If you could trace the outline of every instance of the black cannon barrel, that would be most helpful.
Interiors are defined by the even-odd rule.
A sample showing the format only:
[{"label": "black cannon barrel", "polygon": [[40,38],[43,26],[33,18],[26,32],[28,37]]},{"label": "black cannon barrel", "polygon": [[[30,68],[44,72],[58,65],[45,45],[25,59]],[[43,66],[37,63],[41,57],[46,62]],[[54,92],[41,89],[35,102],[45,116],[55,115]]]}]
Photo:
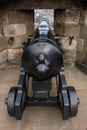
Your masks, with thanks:
[{"label": "black cannon barrel", "polygon": [[36,78],[40,80],[43,80],[51,77],[57,75],[60,70],[62,66],[63,62],[63,57],[58,44],[56,42],[54,38],[54,35],[53,35],[51,30],[49,24],[48,20],[44,19],[43,18],[40,22],[40,23],[33,36],[29,44],[25,49],[22,56],[22,65],[25,71],[25,72],[29,73],[29,75]]}]

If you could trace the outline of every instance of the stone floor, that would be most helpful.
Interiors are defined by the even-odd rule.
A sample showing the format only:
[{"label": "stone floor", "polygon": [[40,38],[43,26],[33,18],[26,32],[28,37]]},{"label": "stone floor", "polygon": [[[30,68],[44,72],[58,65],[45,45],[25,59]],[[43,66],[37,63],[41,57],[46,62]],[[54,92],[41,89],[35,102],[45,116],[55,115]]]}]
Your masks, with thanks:
[{"label": "stone floor", "polygon": [[[7,109],[5,103],[5,99],[9,90],[10,87],[13,86],[17,85],[17,83],[19,75],[19,68],[10,68],[2,70],[0,70],[0,130],[87,130],[87,75],[84,74],[75,68],[67,68],[69,67],[65,68],[65,72],[67,80],[67,84],[75,86],[75,87],[77,91],[79,99],[80,97],[80,102],[78,114],[76,117],[70,119],[65,121],[63,120],[62,119],[61,114],[59,108],[55,107],[29,107],[25,109],[22,120],[20,121],[19,121],[14,118],[8,116]],[[53,79],[53,85],[55,89],[55,82]]]}]

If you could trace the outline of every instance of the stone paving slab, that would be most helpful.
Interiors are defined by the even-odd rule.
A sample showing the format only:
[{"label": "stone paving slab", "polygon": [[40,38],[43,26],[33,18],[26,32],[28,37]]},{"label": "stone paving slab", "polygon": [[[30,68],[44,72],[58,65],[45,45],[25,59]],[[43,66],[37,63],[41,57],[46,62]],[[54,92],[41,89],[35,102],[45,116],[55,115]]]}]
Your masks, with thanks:
[{"label": "stone paving slab", "polygon": [[[5,99],[9,90],[11,86],[13,86],[17,85],[17,81],[19,76],[19,68],[11,68],[9,69],[5,69],[1,71],[0,72],[0,130],[87,130],[87,76],[82,73],[75,68],[66,68],[65,71],[68,85],[73,85],[75,86],[77,90],[78,96],[80,99],[80,103],[79,107],[78,114],[77,116],[73,118],[68,118],[70,119],[66,121],[62,120],[61,113],[58,107],[27,107],[24,112],[23,117],[21,121],[18,121],[14,118],[8,116],[7,109],[5,103]],[[53,86],[55,86],[54,79],[53,80]]]}]

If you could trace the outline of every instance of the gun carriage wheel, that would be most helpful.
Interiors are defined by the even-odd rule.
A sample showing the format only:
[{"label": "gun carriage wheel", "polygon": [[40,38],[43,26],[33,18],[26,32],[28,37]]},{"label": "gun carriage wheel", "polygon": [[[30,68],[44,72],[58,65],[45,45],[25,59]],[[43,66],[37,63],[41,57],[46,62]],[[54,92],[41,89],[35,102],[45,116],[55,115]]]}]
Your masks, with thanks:
[{"label": "gun carriage wheel", "polygon": [[69,86],[68,88],[67,86],[67,90],[69,99],[69,113],[70,117],[76,116],[78,111],[78,108],[79,100],[77,96],[76,91],[74,87]]},{"label": "gun carriage wheel", "polygon": [[6,97],[7,110],[9,115],[11,116],[15,116],[15,103],[17,91],[17,87],[14,87],[10,88],[8,95],[7,99]]}]

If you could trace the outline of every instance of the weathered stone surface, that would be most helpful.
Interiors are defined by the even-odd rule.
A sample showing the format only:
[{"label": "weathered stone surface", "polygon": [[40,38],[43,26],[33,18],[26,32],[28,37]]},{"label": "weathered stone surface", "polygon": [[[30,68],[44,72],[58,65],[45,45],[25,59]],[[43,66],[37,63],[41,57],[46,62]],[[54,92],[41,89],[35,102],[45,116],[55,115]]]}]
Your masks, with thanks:
[{"label": "weathered stone surface", "polygon": [[3,28],[4,36],[7,37],[11,37],[25,35],[26,33],[26,28],[25,24],[11,24],[7,25],[4,25]]},{"label": "weathered stone surface", "polygon": [[26,26],[27,33],[28,35],[32,35],[34,32],[35,26],[34,28],[34,23],[32,21],[31,23],[27,23]]},{"label": "weathered stone surface", "polygon": [[0,11],[0,26],[3,22],[2,15],[2,11]]},{"label": "weathered stone surface", "polygon": [[[34,32],[34,10],[22,10],[20,11],[10,9],[2,11],[3,17],[3,25],[9,26],[7,25],[11,25],[14,26],[10,28],[14,29],[12,28],[14,27],[15,30],[16,27],[15,26],[17,26],[18,29],[19,27],[19,30],[22,35],[25,34],[25,30],[24,27],[25,28],[24,26],[26,26],[27,33],[26,31],[26,33],[31,34]],[[15,31],[13,30],[12,29],[12,33],[15,33]],[[23,23],[24,25],[22,27],[21,26]],[[23,31],[22,29],[21,31],[21,27],[23,29],[24,29]]]},{"label": "weathered stone surface", "polygon": [[0,51],[4,50],[6,47],[6,39],[5,41],[4,37],[0,37]]},{"label": "weathered stone surface", "polygon": [[84,39],[87,39],[87,26],[83,25],[81,25],[80,28],[80,35],[79,36]]},{"label": "weathered stone surface", "polygon": [[62,49],[65,50],[71,50],[76,49],[77,41],[77,39],[73,38],[71,42],[71,39],[68,37],[61,37],[59,41],[62,45]]},{"label": "weathered stone surface", "polygon": [[1,64],[0,65],[0,69],[6,68],[8,66],[8,62],[6,61]]},{"label": "weathered stone surface", "polygon": [[0,37],[3,37],[3,27],[1,23],[0,28]]},{"label": "weathered stone surface", "polygon": [[63,52],[64,60],[65,65],[66,64],[70,64],[74,65],[74,64],[76,60],[76,49],[72,49],[74,50],[68,50]]},{"label": "weathered stone surface", "polygon": [[21,65],[21,57],[23,50],[21,49],[8,49],[8,60],[9,64],[20,65]]},{"label": "weathered stone surface", "polygon": [[19,9],[23,9],[21,10],[26,9],[24,10],[29,9],[63,9],[70,8],[68,9],[75,8],[74,2],[70,0],[30,0],[32,1],[26,0],[22,0],[24,1],[14,2],[14,5],[13,2],[9,4],[10,7],[16,9],[14,8]]},{"label": "weathered stone surface", "polygon": [[81,14],[80,17],[81,15],[80,20],[80,24],[87,25],[87,11],[81,11]]},{"label": "weathered stone surface", "polygon": [[54,18],[56,23],[61,23],[74,24],[79,24],[79,22],[80,12],[77,10],[62,10],[58,9],[60,10],[55,10],[54,13]]},{"label": "weathered stone surface", "polygon": [[80,26],[79,25],[71,24],[64,24],[54,23],[54,30],[55,34],[57,34],[63,36],[75,37],[79,37]]},{"label": "weathered stone surface", "polygon": [[[21,24],[19,23],[24,24],[25,23],[26,24],[27,23],[34,22],[34,10],[28,10],[30,9],[26,10],[18,10],[14,9],[16,10],[10,9],[6,9],[8,10],[4,10],[2,11],[3,17],[3,23],[4,25],[11,24]],[[15,8],[16,8],[16,7],[15,6]]]},{"label": "weathered stone surface", "polygon": [[2,64],[4,62],[8,59],[8,51],[9,50],[5,49],[4,50],[0,52],[0,64]]},{"label": "weathered stone surface", "polygon": [[6,48],[10,49],[15,48],[13,49],[22,48],[24,47],[23,43],[27,40],[28,36],[26,35],[22,36],[14,37],[5,38],[6,40]]},{"label": "weathered stone surface", "polygon": [[80,62],[81,63],[83,63],[85,60],[86,55],[87,57],[86,53],[76,52],[76,60]]},{"label": "weathered stone surface", "polygon": [[87,51],[87,40],[86,40],[79,38],[77,40],[77,47],[76,48],[77,52],[84,53],[86,53]]}]

